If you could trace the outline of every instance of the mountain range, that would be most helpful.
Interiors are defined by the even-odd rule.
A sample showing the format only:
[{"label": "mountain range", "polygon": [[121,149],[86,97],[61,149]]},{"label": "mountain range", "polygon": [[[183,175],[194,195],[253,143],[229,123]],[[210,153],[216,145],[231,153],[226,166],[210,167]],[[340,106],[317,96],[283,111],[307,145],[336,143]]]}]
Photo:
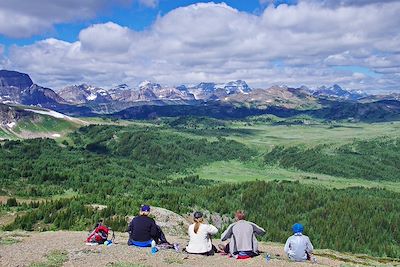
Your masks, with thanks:
[{"label": "mountain range", "polygon": [[273,86],[265,89],[251,88],[243,79],[224,83],[202,82],[196,85],[165,86],[145,80],[135,88],[122,84],[112,88],[102,88],[85,84],[68,86],[58,91],[43,87],[33,83],[28,74],[7,70],[0,70],[0,103],[18,105],[32,105],[50,109],[70,115],[87,116],[108,116],[126,118],[145,118],[161,116],[175,116],[200,114],[226,118],[237,118],[268,113],[278,113],[274,115],[289,116],[301,113],[309,113],[315,116],[322,113],[330,119],[365,118],[364,114],[369,114],[368,110],[374,110],[378,113],[377,106],[383,108],[384,113],[380,117],[393,119],[399,116],[400,94],[378,95],[368,95],[362,92],[347,90],[336,84],[329,87],[324,86],[313,89],[304,86],[297,88],[292,88],[285,86]]}]

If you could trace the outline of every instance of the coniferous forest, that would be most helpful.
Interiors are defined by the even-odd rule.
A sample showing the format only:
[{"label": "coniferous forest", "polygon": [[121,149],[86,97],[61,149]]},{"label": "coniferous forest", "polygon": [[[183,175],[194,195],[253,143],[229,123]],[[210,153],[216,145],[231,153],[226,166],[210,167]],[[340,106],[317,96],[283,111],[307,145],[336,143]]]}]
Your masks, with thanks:
[{"label": "coniferous forest", "polygon": [[[46,230],[68,229],[75,230],[88,230],[100,217],[114,229],[124,231],[127,227],[125,216],[136,214],[140,204],[145,203],[166,208],[181,214],[192,212],[195,208],[226,215],[232,217],[235,210],[242,209],[247,210],[248,218],[266,229],[265,241],[284,242],[291,233],[290,228],[294,222],[302,222],[306,227],[306,234],[311,237],[315,247],[355,253],[365,253],[376,256],[400,257],[400,193],[380,188],[349,187],[342,189],[329,188],[321,185],[307,185],[294,181],[258,181],[230,183],[201,179],[191,171],[213,162],[233,160],[246,163],[255,161],[259,164],[273,165],[348,178],[356,177],[361,179],[399,181],[399,156],[400,141],[395,138],[379,138],[366,141],[358,140],[341,146],[321,145],[313,147],[295,146],[290,147],[278,146],[266,152],[257,150],[237,141],[222,137],[211,139],[173,131],[169,127],[143,126],[86,126],[72,133],[61,143],[48,139],[1,141],[0,156],[0,194],[33,199],[29,202],[20,202],[11,197],[1,208],[1,212],[12,210],[21,212],[14,222],[3,229]],[[100,211],[92,208],[90,204],[100,204],[108,207]],[[176,173],[181,174],[181,178],[175,178]]]}]

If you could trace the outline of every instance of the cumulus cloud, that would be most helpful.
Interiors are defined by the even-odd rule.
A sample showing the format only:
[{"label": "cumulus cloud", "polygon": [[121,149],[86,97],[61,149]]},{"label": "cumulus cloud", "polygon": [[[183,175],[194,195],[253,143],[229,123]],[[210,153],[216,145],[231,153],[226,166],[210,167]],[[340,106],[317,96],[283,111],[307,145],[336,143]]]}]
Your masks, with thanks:
[{"label": "cumulus cloud", "polygon": [[158,5],[158,0],[69,0],[17,0],[0,0],[0,34],[15,38],[23,38],[51,31],[55,24],[79,21],[83,21],[86,19],[94,18],[100,12],[114,5],[129,5],[136,1],[144,6],[154,8]]},{"label": "cumulus cloud", "polygon": [[[298,1],[307,2],[312,2],[318,4],[319,4],[330,7],[347,6],[360,6],[372,4],[381,4],[393,2],[398,2],[398,0],[300,0]],[[260,0],[263,1],[267,1],[265,0]]]},{"label": "cumulus cloud", "polygon": [[[157,19],[152,26],[143,31],[136,31],[111,22],[93,25],[80,32],[78,41],[70,43],[54,39],[46,39],[27,46],[11,46],[8,55],[9,66],[29,72],[37,83],[58,88],[68,84],[86,82],[106,87],[123,82],[134,85],[145,79],[150,79],[161,83],[173,85],[206,81],[224,82],[229,80],[244,79],[255,87],[264,87],[275,84],[286,84],[292,86],[308,85],[312,87],[324,84],[338,83],[352,89],[379,90],[398,90],[400,60],[399,56],[400,36],[397,27],[400,23],[400,3],[373,4],[358,6],[351,5],[332,8],[310,2],[301,2],[297,5],[268,6],[261,15],[257,15],[241,12],[225,4],[203,3],[175,9]],[[338,66],[359,66],[379,76],[372,76],[367,72],[336,68]]]}]

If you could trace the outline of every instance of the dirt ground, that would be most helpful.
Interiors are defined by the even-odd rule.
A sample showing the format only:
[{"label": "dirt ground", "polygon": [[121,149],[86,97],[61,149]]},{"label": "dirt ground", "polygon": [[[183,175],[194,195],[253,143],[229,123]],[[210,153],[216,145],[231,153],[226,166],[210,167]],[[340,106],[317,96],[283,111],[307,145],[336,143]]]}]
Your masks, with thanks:
[{"label": "dirt ground", "polygon": [[[112,266],[121,267],[134,266],[138,267],[151,266],[216,266],[220,267],[227,266],[337,266],[349,265],[349,262],[342,261],[328,257],[319,256],[317,251],[317,264],[303,263],[294,263],[287,260],[283,255],[283,246],[279,244],[261,243],[259,248],[263,251],[262,255],[255,258],[244,260],[238,260],[218,254],[210,257],[191,255],[182,252],[178,253],[173,250],[162,250],[152,255],[149,248],[143,248],[129,247],[126,243],[128,236],[124,233],[116,233],[116,244],[109,246],[102,245],[96,246],[88,246],[84,243],[87,233],[83,232],[57,231],[59,232],[8,232],[2,233],[4,242],[0,242],[0,266],[29,266],[35,263],[43,264],[35,266]],[[62,251],[66,257],[56,264],[50,265],[44,265],[49,260],[49,256],[56,251]],[[170,242],[178,242],[183,248],[187,243],[187,239],[172,236],[168,236]],[[270,254],[272,259],[267,262],[265,258],[266,253]],[[217,240],[213,243],[217,245]]]}]

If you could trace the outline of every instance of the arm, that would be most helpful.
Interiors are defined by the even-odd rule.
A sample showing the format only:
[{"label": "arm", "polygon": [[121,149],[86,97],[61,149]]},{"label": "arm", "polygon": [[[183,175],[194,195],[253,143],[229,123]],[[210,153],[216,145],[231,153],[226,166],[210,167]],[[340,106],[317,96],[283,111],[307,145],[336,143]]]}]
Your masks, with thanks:
[{"label": "arm", "polygon": [[253,223],[251,223],[253,227],[253,230],[254,234],[260,236],[265,234],[267,232],[264,229]]},{"label": "arm", "polygon": [[133,231],[133,218],[129,225],[127,229],[128,234],[129,233],[132,233]]},{"label": "arm", "polygon": [[158,231],[157,226],[154,220],[152,220],[150,227],[150,235],[154,240],[158,239],[159,235],[158,236]]},{"label": "arm", "polygon": [[290,239],[292,238],[289,237],[286,242],[284,248],[284,252],[287,254],[289,254],[290,248],[291,250],[290,245]]},{"label": "arm", "polygon": [[232,227],[233,229],[234,224],[232,224],[222,233],[221,237],[221,241],[224,241],[230,238],[231,238],[231,237],[233,234]]},{"label": "arm", "polygon": [[218,231],[218,230],[215,226],[211,225],[208,225],[208,230],[207,230],[209,235],[215,235]]},{"label": "arm", "polygon": [[306,250],[308,253],[312,253],[314,248],[313,247],[313,246],[309,238],[307,236],[306,243]]}]

